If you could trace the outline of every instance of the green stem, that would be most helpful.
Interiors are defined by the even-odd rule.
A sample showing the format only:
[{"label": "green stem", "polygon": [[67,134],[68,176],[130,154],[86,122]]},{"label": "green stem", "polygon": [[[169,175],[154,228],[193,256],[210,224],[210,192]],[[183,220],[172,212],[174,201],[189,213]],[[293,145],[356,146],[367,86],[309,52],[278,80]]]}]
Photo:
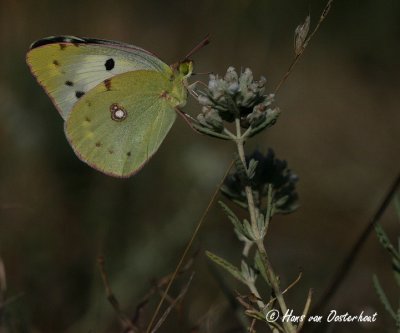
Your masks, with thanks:
[{"label": "green stem", "polygon": [[[267,276],[273,290],[282,313],[286,313],[288,309],[279,285],[279,281],[268,258],[264,244],[262,237],[255,241],[256,245],[261,256],[262,261],[266,269]],[[257,222],[259,212],[254,203],[253,192],[251,186],[245,186],[245,190],[250,218],[253,231],[257,231],[259,229]],[[236,143],[239,156],[247,173],[248,167],[245,159],[244,144],[244,139],[241,134],[240,119],[236,118],[235,122],[236,126]],[[282,322],[283,326],[286,333],[296,333],[296,328],[289,322]],[[248,286],[254,294],[254,292],[248,284]],[[253,288],[257,291],[253,283]],[[254,233],[258,235],[259,231]]]},{"label": "green stem", "polygon": [[[273,290],[274,290],[275,296],[281,309],[282,313],[286,313],[288,309],[284,300],[282,291],[280,290],[279,281],[273,270],[272,266],[268,258],[264,245],[263,240],[259,239],[256,244],[261,256],[261,258],[266,268],[267,276]],[[287,330],[287,332],[297,332],[293,326],[290,322],[284,322],[283,325]]]}]

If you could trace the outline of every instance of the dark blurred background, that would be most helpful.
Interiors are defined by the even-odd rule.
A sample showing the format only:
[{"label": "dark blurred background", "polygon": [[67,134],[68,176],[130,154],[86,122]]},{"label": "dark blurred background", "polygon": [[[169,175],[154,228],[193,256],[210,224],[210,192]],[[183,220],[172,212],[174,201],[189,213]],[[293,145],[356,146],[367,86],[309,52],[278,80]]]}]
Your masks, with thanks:
[{"label": "dark blurred background", "polygon": [[[180,59],[209,32],[212,43],[195,55],[195,71],[224,74],[228,66],[252,68],[255,76],[266,75],[269,90],[273,90],[293,58],[293,32],[309,12],[314,26],[326,2],[321,0],[161,1],[98,1],[0,0],[0,35],[1,51],[0,74],[0,255],[6,267],[9,297],[18,296],[9,306],[8,312],[16,332],[119,332],[117,319],[106,299],[96,261],[97,255],[104,255],[112,286],[124,310],[130,315],[151,286],[151,281],[172,271],[201,214],[233,156],[233,144],[195,134],[179,119],[156,155],[140,173],[128,180],[114,179],[89,168],[74,155],[63,134],[63,121],[48,98],[31,75],[25,62],[25,55],[31,42],[47,36],[68,34],[118,40],[137,45],[156,53],[168,64]],[[250,146],[265,151],[270,146],[301,177],[298,184],[301,206],[295,214],[274,218],[266,243],[271,259],[285,286],[290,284],[302,269],[304,278],[287,294],[289,306],[300,313],[309,287],[314,288],[314,300],[318,299],[347,252],[372,215],[399,169],[400,2],[395,0],[379,1],[375,0],[356,1],[336,0],[329,15],[292,74],[275,99],[283,114],[274,127],[255,138]],[[230,224],[215,203],[193,248],[200,250],[195,262],[196,277],[184,302],[183,315],[171,314],[161,332],[189,332],[192,325],[212,323],[210,332],[228,332],[240,326],[209,269],[203,250],[207,249],[239,263],[241,249]],[[384,310],[372,286],[372,274],[377,272],[392,301],[397,301],[398,292],[391,274],[390,261],[372,234],[347,279],[327,308],[349,313],[379,312],[376,324],[338,324],[330,332],[394,331],[394,324]],[[393,240],[399,234],[398,222],[392,205],[381,220]],[[190,100],[185,111],[196,115],[201,108]],[[142,322],[147,322],[154,308],[155,297],[143,315]],[[244,293],[248,292],[224,274],[230,287]]]}]

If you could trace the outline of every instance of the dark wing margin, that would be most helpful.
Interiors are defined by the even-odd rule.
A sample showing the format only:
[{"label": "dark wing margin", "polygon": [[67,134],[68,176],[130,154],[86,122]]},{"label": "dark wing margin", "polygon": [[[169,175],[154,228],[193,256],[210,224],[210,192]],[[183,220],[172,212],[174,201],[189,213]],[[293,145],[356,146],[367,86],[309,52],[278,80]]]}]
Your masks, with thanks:
[{"label": "dark wing margin", "polygon": [[50,36],[33,42],[30,46],[30,50],[43,46],[51,44],[59,44],[68,43],[77,45],[80,44],[94,44],[108,46],[113,46],[118,48],[135,50],[139,50],[144,52],[150,55],[157,56],[151,52],[139,47],[129,44],[117,41],[111,40],[100,39],[83,37],[83,38],[72,36]]}]

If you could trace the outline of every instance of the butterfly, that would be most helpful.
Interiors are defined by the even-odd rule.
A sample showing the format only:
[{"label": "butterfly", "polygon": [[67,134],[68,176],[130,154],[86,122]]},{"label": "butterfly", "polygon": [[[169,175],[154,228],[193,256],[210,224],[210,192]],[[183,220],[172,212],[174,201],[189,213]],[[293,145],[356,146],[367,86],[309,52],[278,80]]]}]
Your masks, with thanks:
[{"label": "butterfly", "polygon": [[78,157],[92,167],[108,175],[119,177],[128,177],[138,172],[157,150],[172,126],[176,118],[177,111],[186,104],[188,83],[187,82],[193,71],[193,61],[188,59],[195,51],[208,43],[208,36],[181,61],[170,66],[148,51],[136,46],[114,41],[66,36],[42,38],[32,44],[27,55],[27,63],[31,71],[53,102],[65,122],[64,128],[67,139]]}]

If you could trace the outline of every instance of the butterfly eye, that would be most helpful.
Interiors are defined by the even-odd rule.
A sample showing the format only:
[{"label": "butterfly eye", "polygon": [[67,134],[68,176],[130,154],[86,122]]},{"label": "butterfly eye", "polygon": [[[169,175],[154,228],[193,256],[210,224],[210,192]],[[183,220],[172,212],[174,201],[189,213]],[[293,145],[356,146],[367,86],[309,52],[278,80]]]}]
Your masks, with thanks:
[{"label": "butterfly eye", "polygon": [[190,76],[192,74],[193,66],[193,62],[191,60],[187,60],[185,61],[180,63],[179,66],[179,71],[182,75],[186,77],[186,76]]}]

